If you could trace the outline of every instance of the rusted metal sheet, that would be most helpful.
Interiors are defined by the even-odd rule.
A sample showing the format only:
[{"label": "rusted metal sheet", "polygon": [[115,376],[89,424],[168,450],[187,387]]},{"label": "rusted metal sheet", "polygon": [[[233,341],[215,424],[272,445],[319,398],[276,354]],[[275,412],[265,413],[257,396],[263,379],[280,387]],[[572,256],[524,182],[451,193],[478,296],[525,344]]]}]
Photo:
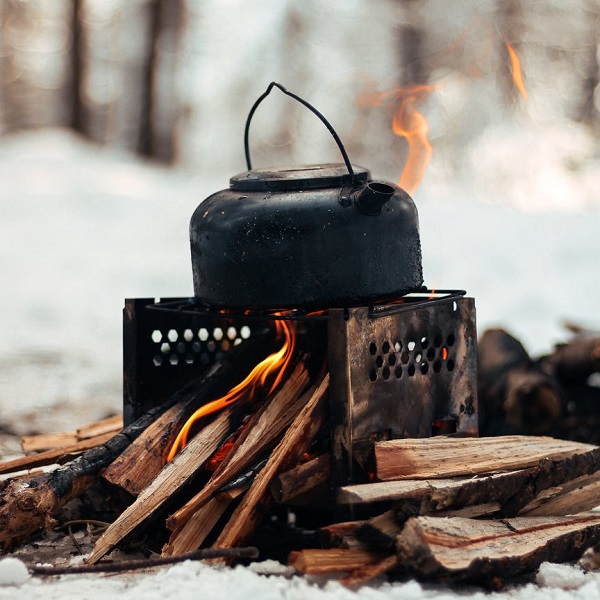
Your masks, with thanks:
[{"label": "rusted metal sheet", "polygon": [[330,310],[329,329],[329,356],[331,383],[331,412],[333,471],[333,482],[336,486],[359,482],[369,471],[369,453],[373,440],[413,437],[427,437],[439,434],[477,435],[476,325],[474,300],[457,293],[439,293],[393,305]]}]

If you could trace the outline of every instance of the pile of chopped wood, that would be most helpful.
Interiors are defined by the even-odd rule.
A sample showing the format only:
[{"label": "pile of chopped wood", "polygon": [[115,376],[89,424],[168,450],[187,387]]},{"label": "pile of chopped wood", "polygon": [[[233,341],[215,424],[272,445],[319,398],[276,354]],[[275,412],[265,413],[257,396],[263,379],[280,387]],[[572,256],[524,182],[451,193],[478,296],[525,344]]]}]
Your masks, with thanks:
[{"label": "pile of chopped wood", "polygon": [[67,436],[44,436],[23,440],[24,448],[40,451],[0,465],[2,474],[61,462],[52,470],[13,476],[0,483],[0,543],[7,551],[39,529],[55,526],[59,509],[94,482],[103,481],[114,502],[124,507],[100,538],[86,561],[93,565],[132,537],[151,529],[162,544],[156,550],[165,557],[185,556],[199,548],[214,548],[219,561],[229,563],[252,552],[217,554],[253,543],[265,558],[261,533],[270,515],[296,514],[297,523],[283,523],[287,531],[279,536],[279,550],[299,573],[345,573],[341,580],[348,585],[362,584],[381,574],[416,576],[425,579],[453,579],[495,583],[534,570],[543,560],[566,561],[578,558],[587,548],[600,548],[600,513],[587,512],[600,504],[600,448],[593,445],[548,437],[512,435],[478,438],[437,437],[373,442],[374,469],[368,482],[331,490],[331,463],[328,451],[328,375],[311,368],[306,356],[299,356],[274,394],[252,403],[240,401],[201,421],[187,446],[169,462],[166,457],[183,422],[241,369],[225,362],[200,379],[186,385],[169,400],[123,429],[116,419]]}]

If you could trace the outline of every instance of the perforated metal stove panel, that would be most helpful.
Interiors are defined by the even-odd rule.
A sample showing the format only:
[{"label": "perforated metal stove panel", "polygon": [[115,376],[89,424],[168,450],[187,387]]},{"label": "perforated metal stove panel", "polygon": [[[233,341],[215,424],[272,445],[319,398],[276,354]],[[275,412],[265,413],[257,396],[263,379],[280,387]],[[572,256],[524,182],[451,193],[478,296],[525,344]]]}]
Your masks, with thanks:
[{"label": "perforated metal stove panel", "polygon": [[329,331],[329,359],[331,383],[332,441],[334,484],[340,485],[355,482],[356,463],[364,464],[370,458],[366,453],[374,440],[413,437],[427,437],[441,433],[455,433],[461,435],[477,435],[476,342],[475,308],[473,299],[452,294],[438,298],[429,297],[409,303],[376,308],[362,307],[343,310],[330,310]]}]

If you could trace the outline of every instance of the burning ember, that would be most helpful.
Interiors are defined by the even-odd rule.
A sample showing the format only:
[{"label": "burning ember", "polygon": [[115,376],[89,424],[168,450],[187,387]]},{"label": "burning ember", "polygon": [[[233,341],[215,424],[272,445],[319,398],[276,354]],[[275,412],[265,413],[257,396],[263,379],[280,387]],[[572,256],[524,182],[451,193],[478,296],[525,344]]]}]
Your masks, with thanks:
[{"label": "burning ember", "polygon": [[524,100],[528,100],[528,94],[525,86],[521,64],[519,57],[514,48],[508,41],[506,45],[510,60],[512,76],[514,84],[524,99]]},{"label": "burning ember", "polygon": [[428,138],[429,126],[425,117],[418,109],[425,101],[431,92],[438,89],[438,85],[416,85],[388,92],[378,93],[365,96],[360,99],[360,104],[381,105],[389,102],[394,108],[394,114],[392,120],[392,130],[398,136],[406,138],[408,145],[408,157],[397,185],[413,195],[419,184],[430,161],[433,151]]},{"label": "burning ember", "polygon": [[[281,320],[275,320],[275,326],[278,337],[284,337],[284,343],[279,351],[270,355],[258,364],[254,368],[244,380],[235,386],[224,396],[200,407],[188,420],[180,431],[167,456],[167,460],[171,461],[177,453],[186,446],[190,430],[199,419],[223,409],[241,398],[246,396],[254,400],[259,393],[263,393],[268,396],[278,387],[287,373],[296,345],[296,335],[293,323]],[[264,391],[269,381],[268,391]]]}]

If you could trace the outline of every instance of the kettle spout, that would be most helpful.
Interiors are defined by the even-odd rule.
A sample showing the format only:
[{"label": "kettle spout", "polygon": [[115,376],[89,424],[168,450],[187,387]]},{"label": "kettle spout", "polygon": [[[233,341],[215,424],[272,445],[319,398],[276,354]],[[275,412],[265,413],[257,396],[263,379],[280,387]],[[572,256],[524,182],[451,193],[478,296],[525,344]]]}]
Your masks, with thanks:
[{"label": "kettle spout", "polygon": [[356,197],[356,204],[363,213],[370,215],[376,215],[380,214],[382,207],[394,194],[397,189],[386,183],[370,181]]}]

